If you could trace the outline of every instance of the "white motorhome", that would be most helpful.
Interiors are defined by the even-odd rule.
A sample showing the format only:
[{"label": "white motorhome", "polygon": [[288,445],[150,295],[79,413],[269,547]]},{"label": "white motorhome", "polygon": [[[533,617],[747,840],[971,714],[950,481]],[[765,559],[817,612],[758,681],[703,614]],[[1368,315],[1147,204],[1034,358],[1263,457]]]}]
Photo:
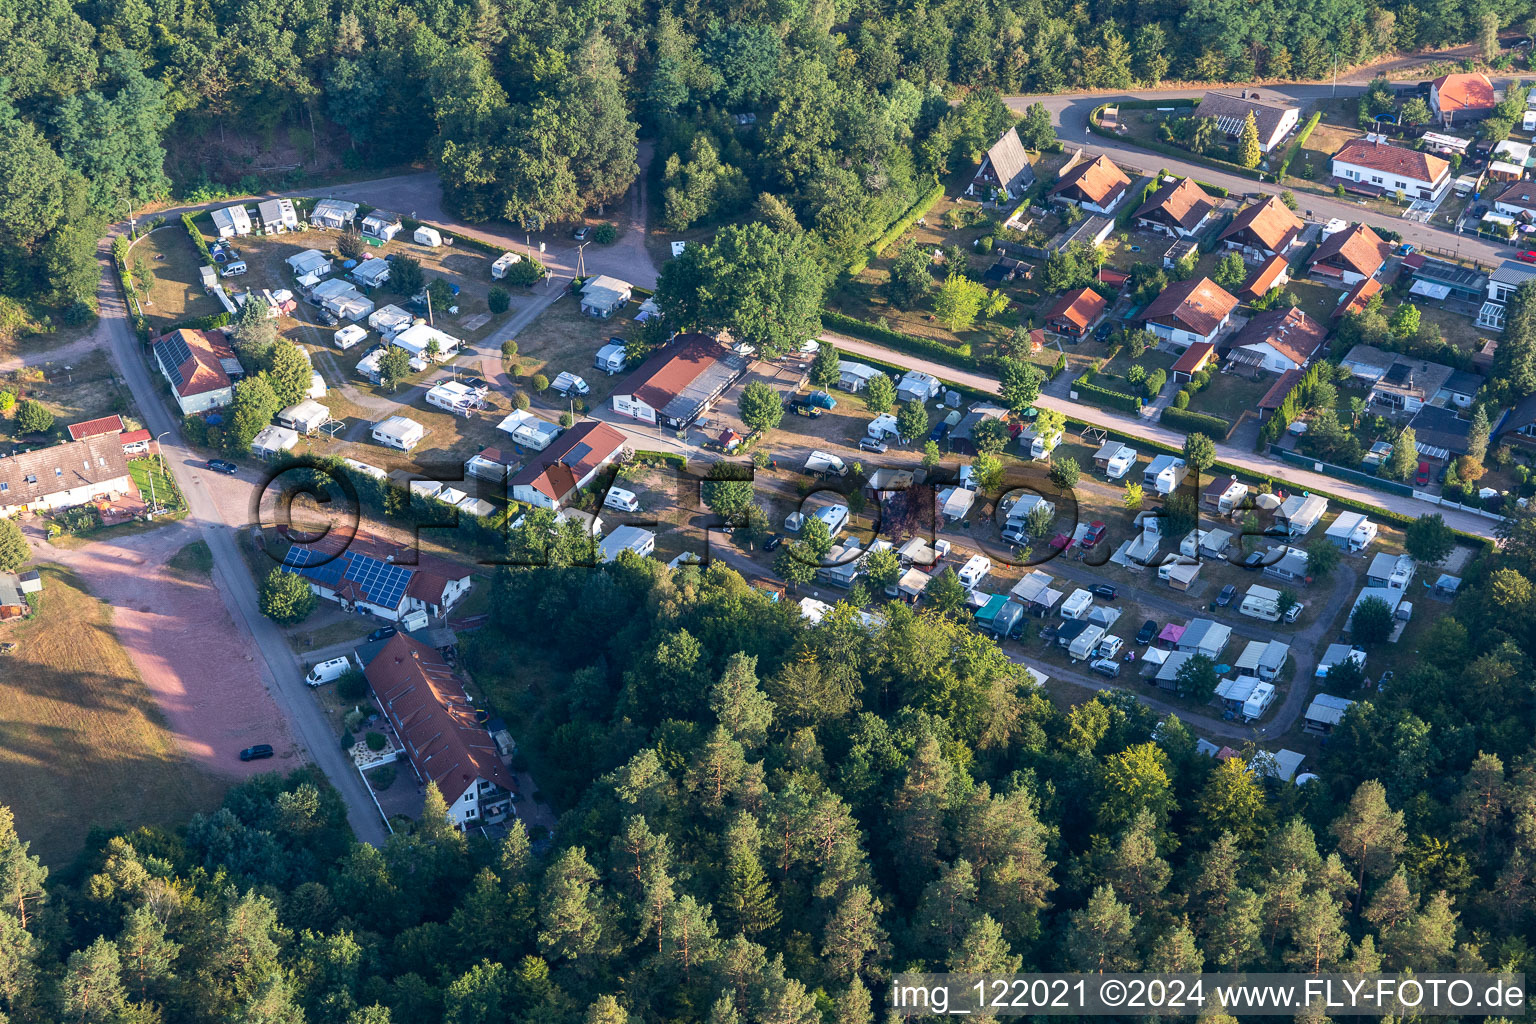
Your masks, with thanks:
[{"label": "white motorhome", "polygon": [[992,564],[989,558],[979,554],[971,557],[959,571],[957,575],[963,586],[968,590],[973,590],[990,572]]},{"label": "white motorhome", "polygon": [[837,455],[817,450],[813,450],[808,457],[805,469],[806,473],[842,476],[846,476],[849,470],[844,461]]},{"label": "white motorhome", "polygon": [[318,663],[311,670],[305,678],[306,685],[315,687],[332,682],[344,675],[352,669],[352,664],[350,658],[343,656]]},{"label": "white motorhome", "polygon": [[635,513],[641,511],[637,496],[634,492],[618,487],[611,487],[604,498],[604,506],[619,511]]},{"label": "white motorhome", "polygon": [[511,266],[520,262],[522,258],[519,254],[511,252],[505,252],[493,262],[491,269],[491,275],[494,280],[500,280],[505,278]]}]

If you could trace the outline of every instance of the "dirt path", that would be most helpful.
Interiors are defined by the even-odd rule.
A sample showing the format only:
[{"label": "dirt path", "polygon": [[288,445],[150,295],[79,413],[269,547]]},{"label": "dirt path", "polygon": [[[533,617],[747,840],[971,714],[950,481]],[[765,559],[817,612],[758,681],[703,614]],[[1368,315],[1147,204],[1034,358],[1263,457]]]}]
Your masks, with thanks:
[{"label": "dirt path", "polygon": [[[78,549],[51,546],[34,526],[28,529],[37,560],[56,562],[79,574],[94,595],[113,607],[113,628],[165,716],[171,733],[190,759],[213,772],[240,780],[264,771],[292,769],[305,758],[288,733],[283,716],[262,682],[249,634],[235,626],[212,579],[178,575],[164,566],[182,547],[198,539],[196,529],[182,522],[116,540],[109,533]],[[268,742],[278,753],[272,761],[240,762],[237,755],[242,748]]]}]

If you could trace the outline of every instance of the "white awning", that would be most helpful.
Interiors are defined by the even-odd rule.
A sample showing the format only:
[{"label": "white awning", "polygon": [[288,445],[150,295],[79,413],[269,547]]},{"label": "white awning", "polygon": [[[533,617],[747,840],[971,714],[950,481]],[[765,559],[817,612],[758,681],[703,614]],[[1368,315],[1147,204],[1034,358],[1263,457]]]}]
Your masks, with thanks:
[{"label": "white awning", "polygon": [[1415,280],[1410,289],[1411,294],[1417,295],[1436,300],[1442,300],[1448,297],[1451,289],[1445,285],[1437,284],[1421,280]]}]

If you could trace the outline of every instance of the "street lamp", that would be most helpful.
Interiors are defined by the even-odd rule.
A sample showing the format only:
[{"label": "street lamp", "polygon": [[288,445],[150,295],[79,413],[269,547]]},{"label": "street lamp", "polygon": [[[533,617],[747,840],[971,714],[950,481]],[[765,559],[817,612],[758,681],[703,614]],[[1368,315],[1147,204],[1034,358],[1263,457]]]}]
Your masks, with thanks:
[{"label": "street lamp", "polygon": [[[161,452],[159,443],[161,439],[172,431],[168,430],[161,433],[154,438],[154,444],[156,449],[155,458],[157,460],[160,472],[164,473],[163,453]],[[151,518],[155,511],[158,507],[154,471],[152,470],[148,475],[151,488]]]}]

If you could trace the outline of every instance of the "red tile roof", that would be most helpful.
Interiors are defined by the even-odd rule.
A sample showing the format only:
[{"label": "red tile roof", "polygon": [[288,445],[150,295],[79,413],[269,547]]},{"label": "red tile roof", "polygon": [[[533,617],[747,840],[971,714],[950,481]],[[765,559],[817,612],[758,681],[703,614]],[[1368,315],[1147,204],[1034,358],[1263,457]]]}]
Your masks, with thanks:
[{"label": "red tile roof", "polygon": [[1312,257],[1312,267],[1315,271],[1320,263],[1350,270],[1368,277],[1374,275],[1384,263],[1392,247],[1364,224],[1358,224],[1351,229],[1336,232],[1323,241]]},{"label": "red tile roof", "polygon": [[577,486],[578,482],[625,446],[625,436],[610,425],[596,421],[586,421],[574,426],[531,460],[510,481],[511,486],[530,486],[554,501],[561,501]]},{"label": "red tile roof", "polygon": [[1493,85],[1484,73],[1464,74],[1448,74],[1435,79],[1431,84],[1438,95],[1440,110],[1444,112],[1491,109],[1497,104]]},{"label": "red tile roof", "polygon": [[1259,401],[1258,406],[1259,410],[1271,410],[1278,409],[1285,398],[1302,378],[1304,371],[1300,369],[1292,369],[1283,373]]},{"label": "red tile roof", "polygon": [[1238,300],[1208,278],[1201,277],[1170,285],[1143,310],[1142,319],[1172,325],[1171,321],[1181,325],[1192,333],[1203,336],[1210,335],[1238,304]]},{"label": "red tile roof", "polygon": [[71,424],[67,428],[71,439],[78,441],[90,436],[121,433],[125,428],[123,421],[119,415],[108,416]]},{"label": "red tile roof", "polygon": [[1075,292],[1066,293],[1053,305],[1047,315],[1047,321],[1064,320],[1074,325],[1080,330],[1085,329],[1103,313],[1107,306],[1106,300],[1091,289],[1085,287]]},{"label": "red tile roof", "polygon": [[189,355],[176,368],[183,382],[177,390],[182,397],[190,397],[230,387],[231,379],[221,363],[225,359],[235,359],[235,354],[223,332],[185,329],[180,329],[158,343],[157,347],[164,345],[167,340],[178,338],[186,344]]},{"label": "red tile roof", "polygon": [[1349,313],[1363,312],[1370,298],[1382,290],[1380,282],[1374,278],[1365,278],[1353,287],[1331,316],[1337,317]]},{"label": "red tile roof", "polygon": [[450,806],[479,780],[491,781],[509,792],[516,790],[516,782],[500,758],[496,746],[459,680],[438,651],[402,633],[396,633],[366,667],[365,676],[417,771],[436,785]]},{"label": "red tile roof", "polygon": [[151,441],[152,437],[151,432],[147,429],[142,429],[130,432],[126,431],[120,434],[118,439],[122,445],[126,446],[138,443]]},{"label": "red tile roof", "polygon": [[1216,345],[1212,342],[1197,342],[1189,346],[1172,367],[1172,372],[1176,374],[1181,373],[1192,375],[1204,368],[1205,364],[1213,359]]},{"label": "red tile roof", "polygon": [[1224,240],[1245,230],[1249,232],[1269,250],[1277,252],[1286,247],[1303,229],[1303,223],[1274,195],[1262,203],[1251,205],[1239,212],[1228,227],[1221,233],[1220,238]]},{"label": "red tile roof", "polygon": [[1277,285],[1279,279],[1290,267],[1282,255],[1275,254],[1265,263],[1239,293],[1240,297],[1257,299],[1261,298]]},{"label": "red tile roof", "polygon": [[1272,310],[1256,314],[1232,340],[1232,348],[1266,344],[1298,364],[1305,364],[1326,338],[1327,330],[1299,308],[1292,307],[1287,310]]},{"label": "red tile roof", "polygon": [[[1347,163],[1421,182],[1433,184],[1449,173],[1450,165],[1448,161],[1432,154],[1365,139],[1353,139],[1333,155],[1333,160]],[[1388,182],[1381,185],[1390,192],[1393,188]]]},{"label": "red tile roof", "polygon": [[682,334],[639,367],[627,380],[629,392],[658,412],[727,355],[727,351],[722,344],[707,334]]},{"label": "red tile roof", "polygon": [[1057,185],[1050,190],[1052,195],[1073,189],[1093,204],[1104,207],[1130,185],[1130,181],[1121,170],[1105,156],[1101,155],[1092,160],[1080,163],[1062,175]]},{"label": "red tile roof", "polygon": [[1215,201],[1191,178],[1187,177],[1165,185],[1154,193],[1134,214],[1136,219],[1147,218],[1154,214],[1162,214],[1164,222],[1171,222],[1186,230],[1193,230],[1215,207]]}]

